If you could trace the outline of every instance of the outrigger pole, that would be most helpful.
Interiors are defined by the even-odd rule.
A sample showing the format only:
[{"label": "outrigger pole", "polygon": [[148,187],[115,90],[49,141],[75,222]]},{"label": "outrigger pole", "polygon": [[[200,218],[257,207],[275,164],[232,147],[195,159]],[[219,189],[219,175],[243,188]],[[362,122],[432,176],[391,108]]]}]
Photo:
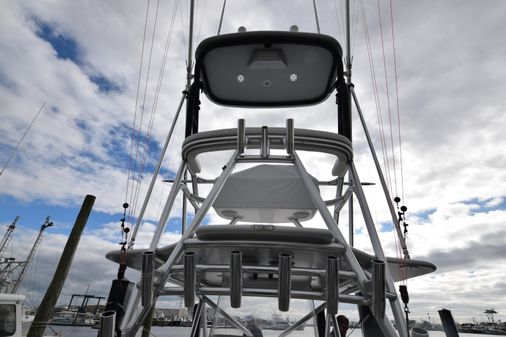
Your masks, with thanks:
[{"label": "outrigger pole", "polygon": [[[346,135],[351,142],[352,126],[352,97],[356,108],[371,152],[384,194],[386,198],[389,209],[396,232],[403,251],[404,258],[411,259],[408,251],[405,239],[401,231],[394,206],[378,159],[361,109],[351,80],[352,76],[351,46],[350,29],[350,0],[346,0],[346,51],[345,62],[346,92],[346,98],[347,102],[346,107],[347,111],[339,112],[339,121],[344,121],[344,125],[339,127],[339,133],[348,132]],[[349,243],[353,248],[354,240],[353,202],[353,196],[349,196]],[[338,98],[343,99],[344,95],[342,95]]]},{"label": "outrigger pole", "polygon": [[165,142],[164,146],[162,150],[156,167],[145,198],[136,222],[129,244],[129,249],[131,249],[134,245],[137,233],[144,216],[144,214],[148,204],[157,178],[170,141],[181,110],[187,93],[183,93],[175,115],[168,135]]},{"label": "outrigger pole", "polygon": [[367,141],[369,145],[370,149],[380,181],[382,187],[384,192],[391,215],[393,223],[395,228],[404,254],[404,258],[408,259],[410,258],[405,239],[403,235],[399,226],[395,210],[392,201],[390,194],[387,187],[386,181],[382,172],[379,161],[377,157],[376,152],[363,115],[362,110],[359,104],[353,85],[350,85],[350,93],[351,93],[358,112]]},{"label": "outrigger pole", "polygon": [[[403,250],[404,258],[409,259],[409,254],[404,237],[401,232],[394,207],[371,138],[355,92],[352,80],[351,42],[350,33],[350,0],[346,0],[345,11],[346,9],[346,54],[345,59],[346,95],[338,95],[338,99],[346,99],[346,111],[339,111],[339,116],[338,120],[341,121],[345,118],[345,125],[339,125],[339,133],[342,133],[344,128],[345,134],[351,142],[352,138],[352,97],[358,113],[375,165],[387,202],[398,237]],[[364,195],[354,166],[352,162],[351,169],[348,173],[348,177],[350,185],[355,181],[360,204],[363,213],[370,218],[365,220],[367,227],[373,226],[373,224],[367,204],[364,199]],[[400,336],[409,335],[409,324],[403,320],[399,298],[391,300],[392,312],[399,325],[399,332]],[[376,233],[370,228],[368,228],[372,240],[376,256],[383,261],[387,261],[384,255]],[[353,196],[350,196],[349,203],[349,245],[353,247],[354,232],[353,211]],[[389,292],[396,293],[391,277],[387,277],[386,287]],[[387,274],[390,274],[389,267],[385,265]],[[342,90],[338,85],[337,90]],[[388,321],[385,315],[384,320]]]},{"label": "outrigger pole", "polygon": [[[193,61],[192,58],[192,50],[194,11],[194,0],[192,0],[190,10],[189,44],[187,70],[187,79],[185,89],[181,98],[175,115],[168,135],[163,148],[160,154],[159,159],[145,198],[137,219],[129,244],[129,248],[132,248],[135,242],[136,236],[144,216],[145,211],[149,202],[150,198],[164,158],[176,124],[185,99],[188,101],[192,78],[191,74]],[[183,214],[186,214],[186,199],[183,199]],[[183,229],[186,221],[185,217],[183,215]]]},{"label": "outrigger pole", "polygon": [[[191,83],[192,77],[191,73],[193,60],[192,55],[193,49],[192,45],[193,41],[194,11],[195,1],[191,0],[190,7],[189,38],[187,69],[187,77],[186,86],[177,111],[171,130],[171,134],[175,125],[185,97],[187,101],[187,109],[192,96],[192,92]],[[173,202],[173,194],[179,192],[181,180],[186,180],[186,168],[183,164],[179,170],[176,178],[174,182],[162,216],[149,248],[149,251],[154,252],[162,233],[168,218]],[[142,322],[144,326],[142,336],[145,337],[149,336],[156,300],[159,294],[155,291],[152,296],[151,305],[143,307],[138,317],[142,318],[129,329],[128,336],[132,336],[136,334]],[[186,224],[186,213],[187,203],[186,198],[183,198],[182,213],[182,234],[184,235]],[[142,216],[149,200],[149,194],[144,201]],[[137,306],[140,301],[140,293],[138,293],[133,306]],[[160,167],[166,150],[165,146],[159,160]],[[153,185],[160,168],[158,167],[156,174],[153,176],[152,183]],[[165,145],[167,145],[170,139],[171,135],[170,133]],[[137,234],[138,225],[133,233]],[[140,215],[137,223],[140,224],[141,219]],[[125,315],[130,314],[127,309]],[[151,187],[150,193],[153,191]]]}]

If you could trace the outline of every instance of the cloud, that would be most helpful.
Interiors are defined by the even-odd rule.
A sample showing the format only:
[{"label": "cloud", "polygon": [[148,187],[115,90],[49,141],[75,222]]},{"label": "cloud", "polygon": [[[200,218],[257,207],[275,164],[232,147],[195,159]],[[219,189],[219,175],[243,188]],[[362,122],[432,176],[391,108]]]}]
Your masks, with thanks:
[{"label": "cloud", "polygon": [[[506,76],[500,32],[504,31],[505,3],[494,0],[487,5],[495,10],[483,12],[483,4],[465,0],[459,7],[441,1],[407,3],[394,3],[395,31],[401,121],[404,188],[402,192],[399,160],[400,148],[394,144],[397,172],[385,172],[393,196],[400,195],[408,209],[408,241],[413,257],[426,258],[439,266],[436,274],[412,281],[414,308],[424,314],[449,303],[457,310],[458,317],[470,317],[482,311],[482,304],[494,302],[493,295],[501,299],[504,249],[500,246],[505,219],[506,155],[501,149],[506,148],[503,83]],[[97,195],[95,210],[116,215],[125,199],[135,206],[126,193],[132,132],[135,110],[137,126],[144,111],[141,139],[146,139],[167,35],[174,4],[161,2],[150,67],[150,78],[146,80],[156,6],[150,6],[139,95],[137,90],[144,29],[145,2],[50,2],[26,1],[1,3],[0,75],[0,134],[0,163],[4,163],[41,104],[46,101],[46,107],[0,179],[0,194],[24,201],[77,208],[85,194]],[[186,31],[186,2],[180,2],[175,23],[149,145],[144,176],[135,178],[143,183],[138,195],[144,195],[185,85]],[[295,126],[334,131],[337,125],[334,97],[321,105],[281,110],[267,109],[248,111],[217,106],[202,97],[201,131],[236,126],[237,118],[245,118],[247,126],[284,126],[287,118],[295,118]],[[284,30],[296,23],[302,31],[316,31],[311,2],[294,2],[288,7],[280,2],[251,1],[252,10],[247,12],[239,2],[229,2],[221,32],[235,32],[242,24],[250,30],[271,28]],[[83,291],[94,277],[98,289],[106,289],[116,267],[102,259],[106,251],[117,247],[117,224],[101,223],[85,234],[64,294]],[[371,210],[388,254],[396,255],[393,233],[389,230],[391,221],[360,125],[355,113],[353,139],[356,166],[362,181],[377,184],[365,187]],[[381,162],[386,158],[393,170],[393,152],[382,154],[373,91],[369,81],[369,67],[361,22],[354,27],[353,58],[353,81]],[[377,11],[375,4],[365,4],[374,55],[388,149],[390,137],[397,139],[397,123],[394,117],[390,135]],[[63,246],[65,236],[48,233],[40,250],[37,290],[42,291],[56,262],[52,256]],[[147,246],[169,190],[159,178],[138,241],[139,246]],[[197,6],[196,41],[216,33],[221,9],[221,0]],[[162,167],[162,178],[172,178],[179,164],[184,130],[184,108]],[[331,33],[342,41],[343,29],[339,6],[317,3],[322,33]],[[313,175],[330,179],[331,158],[304,154],[302,158]],[[202,163],[211,164],[202,174],[208,179],[218,175],[228,156],[224,154],[212,158],[203,156]],[[372,251],[356,205],[356,246]],[[388,13],[388,6],[382,6],[386,53],[391,61]],[[69,42],[74,54],[63,56],[50,37]],[[388,61],[390,104],[394,107],[393,63]],[[162,242],[173,242],[178,236],[170,225]],[[23,232],[24,249],[28,249],[34,232]],[[347,213],[343,211],[340,227],[347,237]],[[172,217],[180,215],[181,202],[178,198]],[[316,216],[309,226],[323,227],[321,219]],[[326,199],[332,199],[334,191],[322,188]],[[212,222],[224,222],[215,216],[209,216]],[[209,190],[208,186],[201,189],[202,196]]]}]

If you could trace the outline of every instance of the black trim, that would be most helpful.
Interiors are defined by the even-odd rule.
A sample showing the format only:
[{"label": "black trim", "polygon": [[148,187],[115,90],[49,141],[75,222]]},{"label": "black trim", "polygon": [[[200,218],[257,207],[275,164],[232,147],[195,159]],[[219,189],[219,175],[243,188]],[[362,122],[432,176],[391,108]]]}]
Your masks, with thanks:
[{"label": "black trim", "polygon": [[196,78],[192,84],[187,95],[187,110],[186,117],[185,138],[193,134],[198,132],[199,117],[200,103],[200,91],[202,87],[202,83]]},{"label": "black trim", "polygon": [[344,77],[338,80],[336,87],[336,101],[338,108],[338,133],[344,136],[350,140],[352,139],[352,127],[351,102],[351,98],[350,89],[345,82]]}]

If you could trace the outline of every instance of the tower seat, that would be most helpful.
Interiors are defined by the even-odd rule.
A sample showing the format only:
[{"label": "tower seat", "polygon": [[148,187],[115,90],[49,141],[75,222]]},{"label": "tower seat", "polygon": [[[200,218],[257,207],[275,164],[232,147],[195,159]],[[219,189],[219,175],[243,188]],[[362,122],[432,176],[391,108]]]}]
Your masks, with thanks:
[{"label": "tower seat", "polygon": [[[263,223],[285,223],[295,221],[305,221],[311,219],[317,210],[306,187],[301,179],[296,167],[292,165],[270,165],[264,164],[231,174],[214,202],[213,206],[218,215],[227,219]],[[313,183],[317,187],[317,180],[313,178]]]}]

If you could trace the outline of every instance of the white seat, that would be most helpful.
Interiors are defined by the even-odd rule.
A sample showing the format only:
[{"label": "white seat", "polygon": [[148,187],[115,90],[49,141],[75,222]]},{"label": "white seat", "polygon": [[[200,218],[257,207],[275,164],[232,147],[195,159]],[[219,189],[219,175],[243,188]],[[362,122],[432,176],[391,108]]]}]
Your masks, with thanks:
[{"label": "white seat", "polygon": [[[248,169],[234,173],[228,178],[213,205],[216,212],[225,219],[237,219],[244,221],[263,223],[283,223],[290,222],[294,219],[304,221],[311,219],[317,210],[306,187],[301,179],[296,167],[292,165],[259,165]],[[316,187],[317,181],[313,180]]]}]

